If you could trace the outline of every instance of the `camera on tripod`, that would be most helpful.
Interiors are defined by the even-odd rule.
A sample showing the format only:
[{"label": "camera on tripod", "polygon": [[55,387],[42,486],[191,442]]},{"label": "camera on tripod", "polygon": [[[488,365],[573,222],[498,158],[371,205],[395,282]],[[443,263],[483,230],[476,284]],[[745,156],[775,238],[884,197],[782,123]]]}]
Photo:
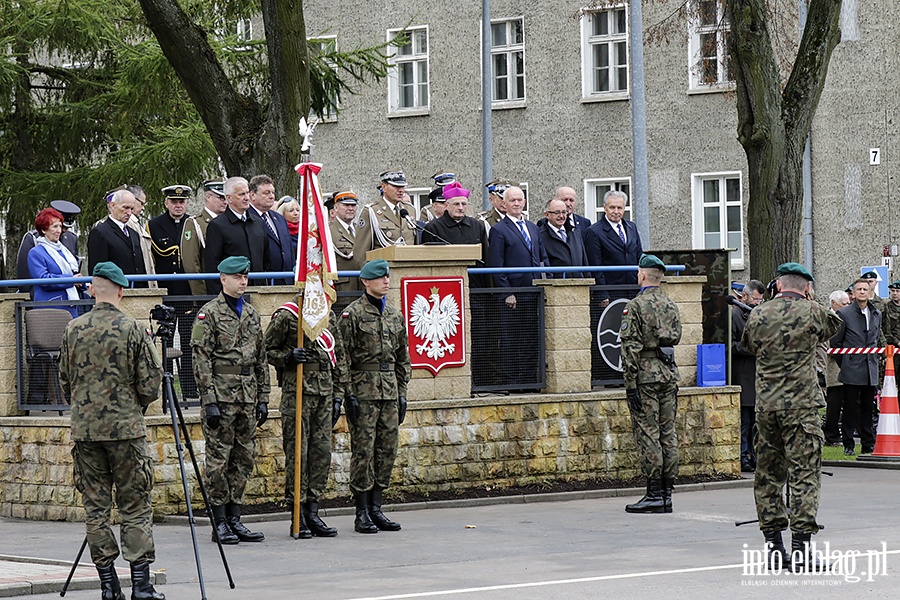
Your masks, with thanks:
[{"label": "camera on tripod", "polygon": [[150,310],[150,319],[158,323],[156,335],[170,342],[173,340],[176,329],[176,322],[177,320],[175,308],[162,304],[158,304]]}]

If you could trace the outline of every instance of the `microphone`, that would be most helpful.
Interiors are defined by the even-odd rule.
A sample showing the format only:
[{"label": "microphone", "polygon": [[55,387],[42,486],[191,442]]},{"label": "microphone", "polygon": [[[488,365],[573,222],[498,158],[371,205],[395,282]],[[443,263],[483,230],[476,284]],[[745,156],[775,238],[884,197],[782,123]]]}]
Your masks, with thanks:
[{"label": "microphone", "polygon": [[743,310],[748,312],[752,311],[753,307],[743,303],[736,299],[734,296],[728,295],[725,301],[729,304],[737,306]]},{"label": "microphone", "polygon": [[434,233],[429,231],[423,227],[416,221],[412,219],[407,209],[401,208],[399,212],[400,217],[406,219],[410,227],[423,232],[437,239],[441,243],[437,244],[431,242],[427,242],[422,245],[433,244],[431,245],[452,245],[450,242]]}]

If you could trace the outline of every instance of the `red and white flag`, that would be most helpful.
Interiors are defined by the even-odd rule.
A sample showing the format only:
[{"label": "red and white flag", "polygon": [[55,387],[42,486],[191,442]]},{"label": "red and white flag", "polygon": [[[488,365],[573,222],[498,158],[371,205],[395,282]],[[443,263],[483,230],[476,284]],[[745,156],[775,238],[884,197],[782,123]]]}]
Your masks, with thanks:
[{"label": "red and white flag", "polygon": [[300,319],[302,330],[309,339],[316,339],[328,327],[330,307],[336,298],[336,293],[333,282],[337,280],[337,271],[327,212],[324,206],[317,176],[323,165],[315,163],[300,163],[295,168],[301,179],[300,193],[301,219],[299,226],[297,261],[295,272],[297,285],[303,291]]}]

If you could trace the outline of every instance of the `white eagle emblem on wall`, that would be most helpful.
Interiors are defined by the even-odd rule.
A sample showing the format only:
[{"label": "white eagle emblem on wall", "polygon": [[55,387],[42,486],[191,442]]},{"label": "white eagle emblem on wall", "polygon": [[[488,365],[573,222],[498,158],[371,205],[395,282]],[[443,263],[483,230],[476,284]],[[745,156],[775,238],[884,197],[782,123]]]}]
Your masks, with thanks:
[{"label": "white eagle emblem on wall", "polygon": [[450,295],[440,298],[438,287],[431,287],[429,299],[420,294],[416,295],[411,307],[411,313],[410,322],[413,327],[413,335],[425,343],[415,345],[416,352],[420,355],[424,354],[433,359],[444,357],[446,353],[454,353],[456,344],[445,342],[456,334],[460,321],[460,308],[454,296]]}]

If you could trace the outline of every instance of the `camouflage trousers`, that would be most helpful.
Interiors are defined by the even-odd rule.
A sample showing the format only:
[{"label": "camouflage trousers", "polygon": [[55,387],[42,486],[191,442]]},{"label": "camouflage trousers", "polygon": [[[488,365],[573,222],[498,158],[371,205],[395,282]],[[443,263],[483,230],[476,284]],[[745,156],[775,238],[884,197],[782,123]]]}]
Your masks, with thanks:
[{"label": "camouflage trousers", "polygon": [[231,503],[242,504],[247,480],[253,471],[255,460],[255,431],[256,427],[255,404],[247,403],[219,403],[221,415],[220,427],[210,430],[204,417],[202,424],[205,441],[205,467],[206,483],[210,504],[216,506]]},{"label": "camouflage trousers", "polygon": [[[820,490],[820,478],[824,437],[821,427],[818,411],[812,408],[772,411],[756,411],[757,432],[755,443],[757,458],[754,486],[755,500],[761,531],[784,530],[790,525],[791,531],[814,534],[819,528],[816,522]],[[789,515],[783,495],[785,483],[788,487],[789,499]]]},{"label": "camouflage trousers", "polygon": [[[320,395],[304,394],[302,407],[303,415],[302,424],[300,502],[318,502],[324,493],[331,463],[332,433],[332,400]],[[282,420],[282,443],[285,456],[285,499],[288,505],[293,504],[294,494],[295,434],[296,430],[295,397],[293,393],[283,396],[281,408]]]},{"label": "camouflage trousers", "polygon": [[119,548],[111,527],[111,511],[113,500],[113,485],[116,489],[115,500],[121,520],[120,531],[123,557],[130,563],[153,562],[155,558],[155,550],[152,532],[152,511],[150,493],[153,485],[151,460],[149,456],[145,437],[136,439],[96,442],[76,441],[72,450],[75,488],[81,493],[85,512],[86,534],[93,562],[99,566],[108,566],[119,556]]},{"label": "camouflage trousers", "polygon": [[675,427],[675,422],[677,399],[677,387],[675,383],[638,384],[642,404],[640,412],[631,414],[633,429],[642,471],[648,478],[675,477],[678,471],[678,443]]},{"label": "camouflage trousers", "polygon": [[350,488],[353,494],[370,491],[374,486],[385,490],[389,486],[392,472],[397,453],[399,421],[399,406],[396,400],[375,401],[360,400],[360,415],[355,425],[350,424],[351,443]]}]

